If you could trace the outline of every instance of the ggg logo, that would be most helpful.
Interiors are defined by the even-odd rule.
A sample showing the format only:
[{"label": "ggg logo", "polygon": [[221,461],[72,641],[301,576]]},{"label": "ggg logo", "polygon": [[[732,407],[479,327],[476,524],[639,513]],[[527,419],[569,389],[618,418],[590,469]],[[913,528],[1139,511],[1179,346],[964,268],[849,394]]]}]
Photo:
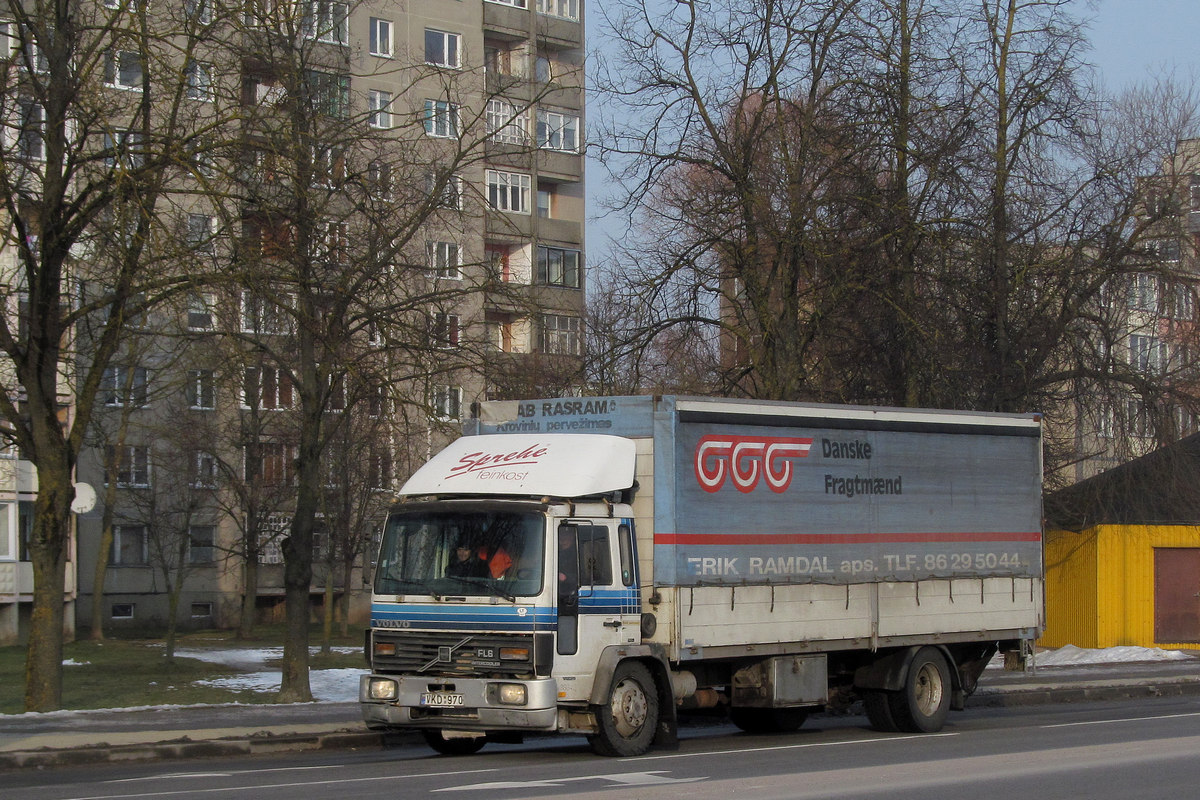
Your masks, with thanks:
[{"label": "ggg logo", "polygon": [[781,493],[786,490],[792,478],[792,458],[802,458],[808,455],[813,439],[806,438],[732,436],[710,435],[702,438],[697,446],[694,461],[695,474],[700,487],[711,494],[722,488],[727,476],[741,493],[751,493],[762,478],[772,492]]}]

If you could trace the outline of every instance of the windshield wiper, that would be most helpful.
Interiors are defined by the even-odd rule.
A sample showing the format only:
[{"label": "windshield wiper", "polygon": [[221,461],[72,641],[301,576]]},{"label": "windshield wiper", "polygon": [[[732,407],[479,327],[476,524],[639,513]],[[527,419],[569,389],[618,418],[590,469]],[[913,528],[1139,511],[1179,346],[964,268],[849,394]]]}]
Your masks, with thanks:
[{"label": "windshield wiper", "polygon": [[494,580],[468,576],[447,576],[462,583],[488,590],[490,594],[501,597],[512,602],[516,602],[516,596],[511,594],[506,591]]}]

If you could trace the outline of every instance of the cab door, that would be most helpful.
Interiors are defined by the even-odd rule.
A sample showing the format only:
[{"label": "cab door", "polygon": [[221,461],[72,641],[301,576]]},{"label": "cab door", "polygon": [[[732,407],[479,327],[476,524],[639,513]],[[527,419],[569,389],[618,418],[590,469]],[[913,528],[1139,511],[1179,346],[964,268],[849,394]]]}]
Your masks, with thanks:
[{"label": "cab door", "polygon": [[636,575],[630,564],[637,564],[631,553],[632,535],[628,523],[615,519],[565,520],[557,529],[558,629],[554,674],[558,681],[559,700],[584,700],[590,695],[593,675],[601,653],[606,647],[637,642],[640,637]]}]

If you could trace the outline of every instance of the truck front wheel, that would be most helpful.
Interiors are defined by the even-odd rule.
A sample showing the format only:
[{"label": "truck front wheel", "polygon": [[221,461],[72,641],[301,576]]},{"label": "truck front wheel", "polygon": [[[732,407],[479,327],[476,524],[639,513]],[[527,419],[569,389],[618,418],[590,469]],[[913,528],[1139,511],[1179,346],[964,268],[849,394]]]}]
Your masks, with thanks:
[{"label": "truck front wheel", "polygon": [[888,694],[891,713],[899,730],[911,732],[929,733],[941,730],[948,714],[952,689],[949,668],[941,652],[931,647],[923,647],[917,652],[909,666],[903,690]]},{"label": "truck front wheel", "polygon": [[654,681],[648,669],[640,663],[633,661],[624,661],[614,670],[608,702],[596,708],[598,732],[589,738],[589,743],[596,753],[607,756],[633,756],[645,753],[653,740],[659,719],[658,695]]}]

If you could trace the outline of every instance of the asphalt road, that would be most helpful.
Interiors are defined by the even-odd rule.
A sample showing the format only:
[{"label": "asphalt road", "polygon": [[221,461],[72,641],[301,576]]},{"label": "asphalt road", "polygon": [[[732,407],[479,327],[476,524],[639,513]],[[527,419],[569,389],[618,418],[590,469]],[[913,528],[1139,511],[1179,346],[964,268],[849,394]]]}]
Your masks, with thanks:
[{"label": "asphalt road", "polygon": [[6,773],[0,793],[5,800],[131,800],[135,798],[244,798],[291,800],[353,797],[357,800],[427,797],[507,799],[544,797],[721,800],[732,798],[840,798],[905,800],[996,796],[1101,800],[1193,797],[1200,778],[1200,696],[1186,696],[1134,701],[975,709],[952,715],[944,732],[930,735],[881,734],[868,729],[862,717],[818,717],[798,733],[784,736],[747,736],[726,725],[689,728],[678,751],[658,751],[633,759],[606,759],[593,755],[580,737],[537,738],[522,745],[490,745],[480,754],[464,757],[435,756],[418,744],[380,750],[327,753],[283,753],[267,757],[166,763],[112,764]]}]

